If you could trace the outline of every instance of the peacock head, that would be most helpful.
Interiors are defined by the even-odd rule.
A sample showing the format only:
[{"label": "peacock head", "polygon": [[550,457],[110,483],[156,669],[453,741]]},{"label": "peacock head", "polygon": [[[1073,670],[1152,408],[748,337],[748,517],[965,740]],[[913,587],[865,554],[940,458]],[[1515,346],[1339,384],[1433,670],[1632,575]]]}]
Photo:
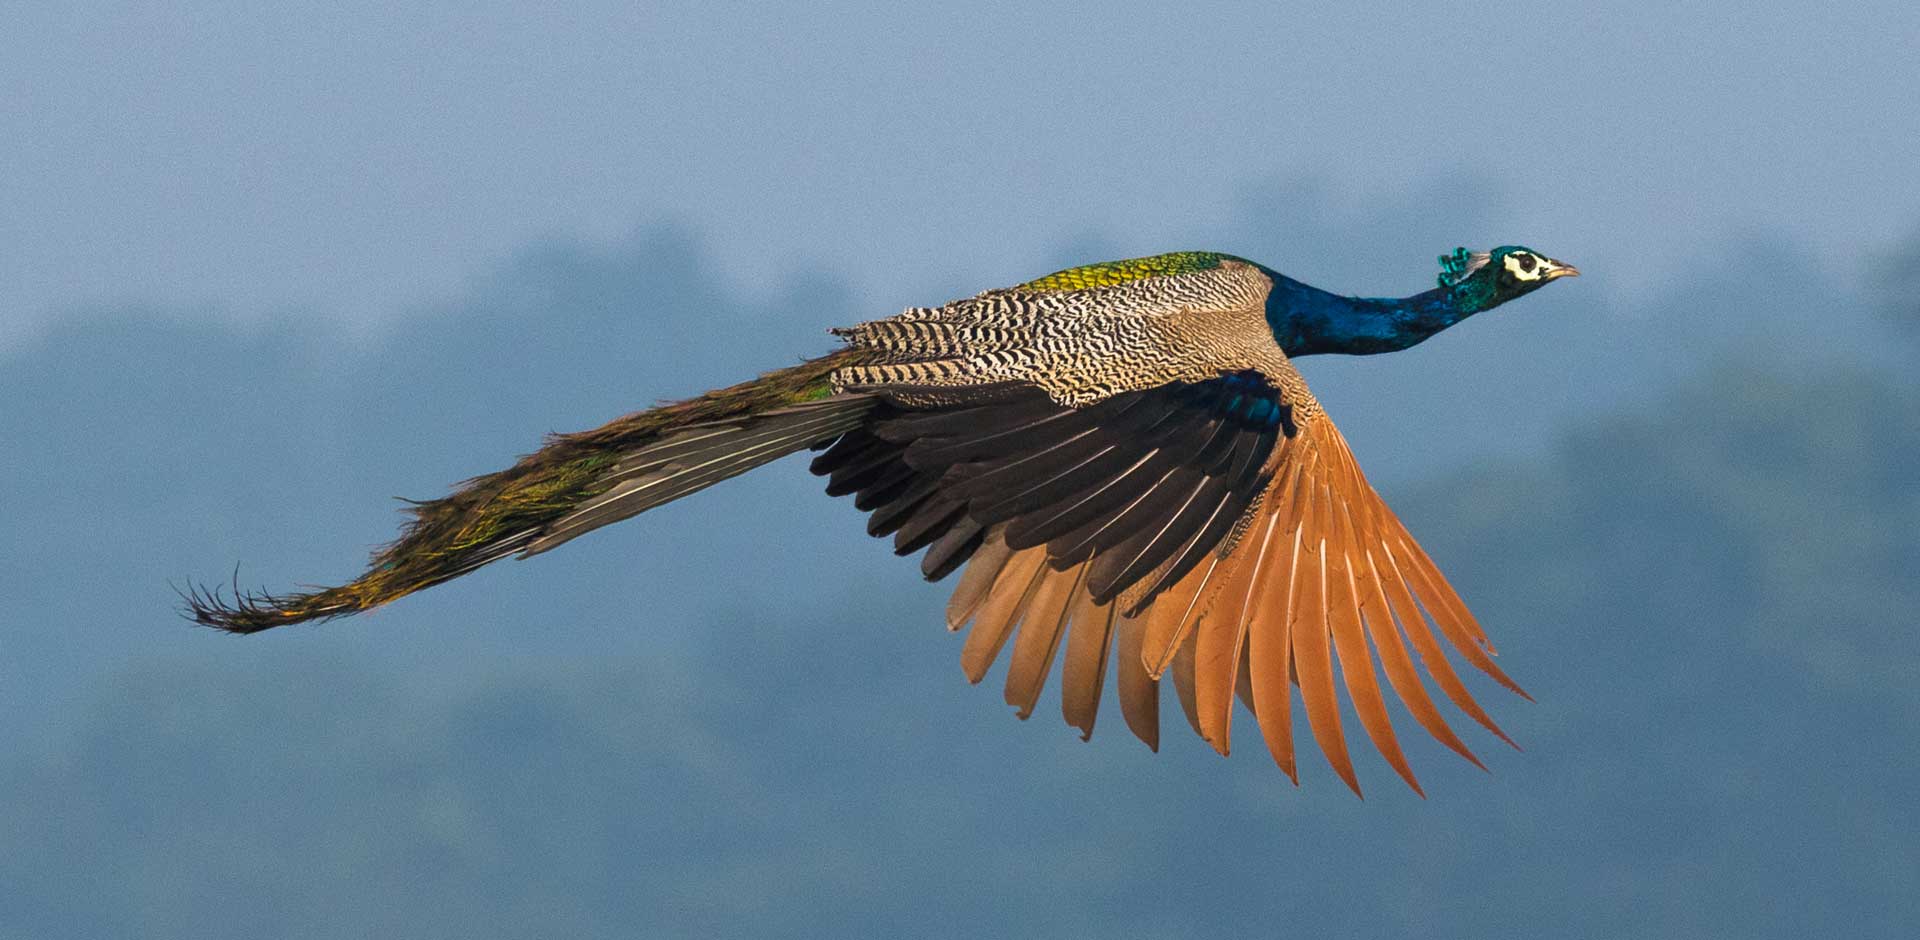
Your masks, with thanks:
[{"label": "peacock head", "polygon": [[1580,274],[1575,267],[1522,246],[1502,246],[1487,252],[1471,252],[1462,247],[1439,259],[1442,270],[1438,280],[1440,286],[1453,292],[1465,305],[1477,310],[1484,310],[1524,295],[1554,280]]}]

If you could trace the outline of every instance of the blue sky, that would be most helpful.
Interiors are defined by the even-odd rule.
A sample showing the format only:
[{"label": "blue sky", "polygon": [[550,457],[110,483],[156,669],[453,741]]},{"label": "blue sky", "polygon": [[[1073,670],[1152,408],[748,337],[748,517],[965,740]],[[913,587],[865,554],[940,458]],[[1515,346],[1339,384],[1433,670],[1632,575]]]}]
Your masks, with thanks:
[{"label": "blue sky", "polygon": [[[0,49],[0,139],[7,140],[0,188],[0,342],[84,305],[137,299],[224,319],[327,318],[362,327],[411,315],[535,238],[611,239],[661,219],[696,225],[730,281],[758,291],[820,267],[852,277],[861,316],[1020,279],[1090,234],[1120,254],[1222,245],[1246,192],[1274,184],[1318,187],[1372,235],[1342,246],[1263,245],[1273,266],[1353,292],[1401,293],[1424,282],[1429,257],[1455,242],[1522,241],[1577,260],[1612,292],[1651,292],[1689,275],[1702,247],[1757,231],[1787,232],[1841,276],[1861,270],[1860,247],[1887,244],[1920,217],[1920,110],[1911,106],[1920,11],[1910,4],[1589,3],[1576,5],[1260,4],[580,3],[560,14],[511,3],[267,5],[191,2],[8,5]],[[1390,235],[1410,219],[1378,214],[1383,205],[1444,219],[1491,195],[1475,226],[1457,225],[1442,245],[1403,246]],[[1489,184],[1399,207],[1401,195],[1464,178]]]}]

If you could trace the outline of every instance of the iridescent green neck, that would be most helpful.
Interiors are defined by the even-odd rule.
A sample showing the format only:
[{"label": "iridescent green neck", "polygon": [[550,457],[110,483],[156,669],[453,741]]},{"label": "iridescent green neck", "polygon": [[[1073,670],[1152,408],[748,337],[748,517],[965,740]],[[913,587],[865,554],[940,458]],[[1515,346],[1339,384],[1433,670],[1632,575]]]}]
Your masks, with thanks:
[{"label": "iridescent green neck", "polygon": [[1404,298],[1358,298],[1335,295],[1262,268],[1275,283],[1266,305],[1266,317],[1276,340],[1289,357],[1330,353],[1364,355],[1402,350],[1412,346],[1478,312],[1498,304],[1492,284],[1473,278],[1454,287],[1440,287]]}]

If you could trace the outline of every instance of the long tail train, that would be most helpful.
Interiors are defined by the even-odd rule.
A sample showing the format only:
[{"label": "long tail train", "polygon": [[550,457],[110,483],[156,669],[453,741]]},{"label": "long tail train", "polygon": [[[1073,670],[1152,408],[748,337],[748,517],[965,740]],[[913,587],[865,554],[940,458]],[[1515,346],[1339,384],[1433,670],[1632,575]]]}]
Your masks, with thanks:
[{"label": "long tail train", "polygon": [[593,430],[550,437],[541,448],[505,470],[467,480],[447,497],[408,506],[412,518],[398,539],[375,554],[366,572],[346,585],[283,595],[236,591],[230,600],[219,590],[194,586],[185,593],[186,615],[198,623],[234,633],[252,633],[282,625],[329,619],[369,610],[508,556],[538,554],[585,532],[683,496],[859,426],[874,403],[868,396],[831,394],[831,373],[861,360],[862,351],[844,350],[695,398],[624,416]]}]

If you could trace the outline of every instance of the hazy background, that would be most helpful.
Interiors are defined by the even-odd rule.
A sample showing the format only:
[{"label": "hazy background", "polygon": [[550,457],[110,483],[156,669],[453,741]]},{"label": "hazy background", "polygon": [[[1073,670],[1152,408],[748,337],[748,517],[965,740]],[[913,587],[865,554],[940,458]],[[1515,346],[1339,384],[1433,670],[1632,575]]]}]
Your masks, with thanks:
[{"label": "hazy background", "polygon": [[[507,4],[332,4],[326,12],[180,2],[0,6],[0,903],[0,936],[1265,935],[1698,937],[1909,936],[1920,919],[1920,640],[1920,388],[1909,365],[1920,346],[1920,12],[1905,2],[1768,10],[1741,3],[1334,7],[1262,5],[582,4],[562,19]],[[938,627],[947,586],[926,586],[792,461],[524,564],[501,565],[360,619],[236,640],[186,626],[167,584],[202,578],[276,587],[344,578],[397,524],[393,495],[428,497],[564,431],[825,350],[826,328],[1029,278],[1065,264],[1179,248],[1229,249],[1340,292],[1404,294],[1429,285],[1442,250],[1519,241],[1578,264],[1588,274],[1395,356],[1304,364],[1370,473],[1474,606],[1537,706],[1476,687],[1526,752],[1471,734],[1492,775],[1412,740],[1424,802],[1363,755],[1364,803],[1309,754],[1296,791],[1248,735],[1221,761],[1171,714],[1161,755],[1137,745],[1110,706],[1091,745],[1074,740],[1051,695],[1027,725],[958,674],[958,642]]]}]

